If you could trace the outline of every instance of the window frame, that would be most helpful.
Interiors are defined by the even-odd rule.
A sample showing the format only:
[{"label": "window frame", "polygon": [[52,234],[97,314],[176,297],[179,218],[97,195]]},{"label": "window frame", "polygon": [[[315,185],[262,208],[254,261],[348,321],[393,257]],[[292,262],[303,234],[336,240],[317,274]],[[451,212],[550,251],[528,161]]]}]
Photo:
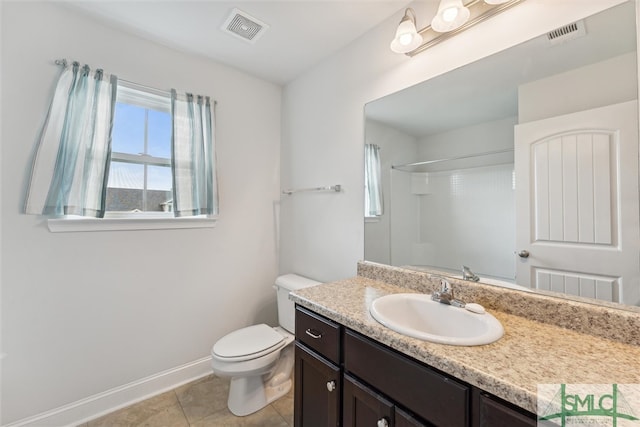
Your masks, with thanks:
[{"label": "window frame", "polygon": [[[140,165],[144,167],[143,202],[143,207],[146,206],[147,195],[148,187],[147,189],[148,166],[154,166],[171,167],[171,157],[167,158],[153,156],[148,154],[148,130],[149,110],[159,111],[171,115],[171,93],[152,89],[145,89],[132,83],[119,81],[117,91],[116,104],[120,103],[145,109],[144,126],[144,139],[143,146],[144,152],[137,154],[113,151],[111,153],[111,162],[117,162]],[[172,212],[165,212],[144,211],[140,212],[130,211],[105,211],[105,218],[139,218],[147,216],[152,212],[153,216],[165,217],[169,218],[173,216]]]}]

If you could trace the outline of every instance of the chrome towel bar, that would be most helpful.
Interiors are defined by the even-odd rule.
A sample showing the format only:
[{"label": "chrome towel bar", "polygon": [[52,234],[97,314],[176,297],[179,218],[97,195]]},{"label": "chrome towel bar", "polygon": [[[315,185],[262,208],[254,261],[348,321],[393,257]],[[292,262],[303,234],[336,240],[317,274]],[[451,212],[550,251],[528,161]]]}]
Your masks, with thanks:
[{"label": "chrome towel bar", "polygon": [[342,185],[331,185],[333,186],[315,187],[310,188],[292,189],[282,190],[282,194],[291,195],[295,193],[302,192],[308,192],[331,191],[338,192],[342,191]]}]

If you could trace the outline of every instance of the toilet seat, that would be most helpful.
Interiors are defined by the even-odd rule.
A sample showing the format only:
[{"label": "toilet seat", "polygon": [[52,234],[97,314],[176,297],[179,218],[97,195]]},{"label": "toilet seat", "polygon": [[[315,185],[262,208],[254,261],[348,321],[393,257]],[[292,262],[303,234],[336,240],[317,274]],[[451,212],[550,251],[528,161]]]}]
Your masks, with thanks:
[{"label": "toilet seat", "polygon": [[265,324],[259,324],[240,329],[230,333],[216,342],[212,350],[212,356],[220,360],[228,362],[243,361],[257,358],[277,350],[285,345],[285,337],[273,328]]}]

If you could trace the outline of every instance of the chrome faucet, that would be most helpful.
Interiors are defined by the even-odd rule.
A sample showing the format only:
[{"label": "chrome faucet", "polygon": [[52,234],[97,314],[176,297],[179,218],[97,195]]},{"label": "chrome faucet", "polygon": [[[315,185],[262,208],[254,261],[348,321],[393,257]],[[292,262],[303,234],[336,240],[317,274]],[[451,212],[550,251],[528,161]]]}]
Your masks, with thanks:
[{"label": "chrome faucet", "polygon": [[457,307],[465,307],[465,302],[455,299],[453,289],[449,282],[444,279],[440,280],[441,287],[440,291],[436,291],[432,293],[431,299],[440,303]]},{"label": "chrome faucet", "polygon": [[479,276],[473,273],[469,267],[463,265],[462,268],[462,279],[465,280],[474,281],[476,282],[480,280]]}]

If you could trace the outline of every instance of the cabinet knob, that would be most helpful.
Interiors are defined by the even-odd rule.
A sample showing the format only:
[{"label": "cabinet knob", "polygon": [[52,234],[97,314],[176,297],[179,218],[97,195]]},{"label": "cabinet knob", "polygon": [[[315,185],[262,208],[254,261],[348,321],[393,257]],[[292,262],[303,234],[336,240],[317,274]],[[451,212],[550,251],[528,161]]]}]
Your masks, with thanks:
[{"label": "cabinet knob", "polygon": [[389,427],[389,424],[386,418],[384,417],[377,421],[377,427]]},{"label": "cabinet knob", "polygon": [[336,389],[336,385],[335,381],[332,380],[327,382],[326,386],[329,392],[331,392],[335,390]]}]

